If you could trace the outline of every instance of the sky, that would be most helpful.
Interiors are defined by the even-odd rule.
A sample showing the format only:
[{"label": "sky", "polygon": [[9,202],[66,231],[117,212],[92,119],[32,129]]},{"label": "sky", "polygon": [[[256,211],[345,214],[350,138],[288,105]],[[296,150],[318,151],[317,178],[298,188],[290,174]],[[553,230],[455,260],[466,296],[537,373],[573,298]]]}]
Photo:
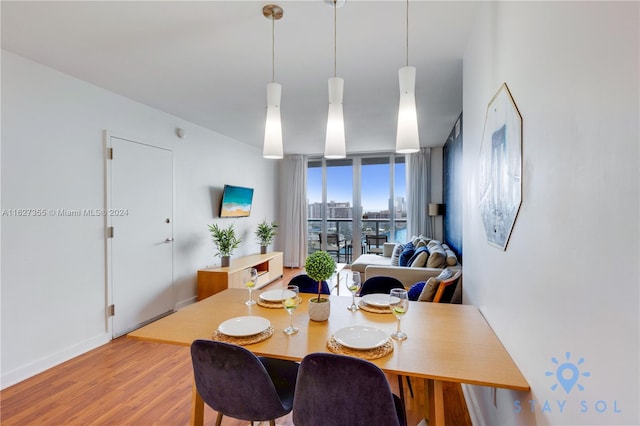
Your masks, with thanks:
[{"label": "sky", "polygon": [[[380,211],[389,209],[389,164],[362,165],[362,202],[364,211]],[[327,201],[348,202],[352,205],[353,171],[352,166],[332,166],[327,168]],[[310,203],[322,202],[322,167],[309,167],[308,171],[307,184],[307,195]],[[396,165],[395,197],[405,197],[406,193],[405,184],[404,163]]]}]

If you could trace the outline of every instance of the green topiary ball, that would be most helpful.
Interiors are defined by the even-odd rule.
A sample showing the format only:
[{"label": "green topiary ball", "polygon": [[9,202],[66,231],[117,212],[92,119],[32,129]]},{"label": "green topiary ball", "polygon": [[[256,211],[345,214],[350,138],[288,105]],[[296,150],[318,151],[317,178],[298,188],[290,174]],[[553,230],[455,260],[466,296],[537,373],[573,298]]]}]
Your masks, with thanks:
[{"label": "green topiary ball", "polygon": [[316,251],[306,258],[305,269],[308,276],[317,281],[322,281],[327,280],[334,274],[336,267],[336,261],[325,251]]}]

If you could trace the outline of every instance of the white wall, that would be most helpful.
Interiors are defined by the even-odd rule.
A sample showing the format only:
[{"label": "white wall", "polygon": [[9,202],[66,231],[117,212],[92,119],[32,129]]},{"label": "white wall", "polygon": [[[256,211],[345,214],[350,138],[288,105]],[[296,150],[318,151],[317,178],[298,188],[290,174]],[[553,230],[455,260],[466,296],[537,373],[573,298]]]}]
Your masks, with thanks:
[{"label": "white wall", "polygon": [[[464,164],[465,174],[464,249],[464,301],[479,307],[532,387],[531,393],[497,390],[497,409],[493,404],[490,388],[471,387],[480,424],[500,425],[533,424],[640,424],[639,409],[639,166],[639,2],[493,2],[484,4],[477,25],[469,40],[464,60]],[[504,81],[508,84],[523,117],[523,203],[507,248],[504,252],[486,244],[478,207],[478,158],[487,104]],[[550,389],[557,380],[553,357],[564,364],[568,351],[572,364],[584,359],[578,371],[591,373],[577,381],[585,388]],[[520,401],[521,412],[517,412],[516,401]]]},{"label": "white wall", "polygon": [[[244,241],[234,257],[259,251],[252,232],[263,218],[273,221],[277,216],[276,162],[262,159],[261,150],[236,141],[2,50],[2,209],[67,209],[104,208],[104,185],[103,130],[172,149],[175,163],[174,272],[177,307],[190,302],[196,295],[196,270],[218,263],[206,225],[216,221],[225,224],[232,220]],[[5,387],[108,341],[110,337],[105,319],[106,299],[104,225],[101,217],[16,217],[2,216],[1,325],[1,381]],[[250,218],[226,220],[216,219],[220,192],[225,183],[255,187],[254,207]],[[175,127],[185,128],[187,138],[179,139],[175,134]]]}]

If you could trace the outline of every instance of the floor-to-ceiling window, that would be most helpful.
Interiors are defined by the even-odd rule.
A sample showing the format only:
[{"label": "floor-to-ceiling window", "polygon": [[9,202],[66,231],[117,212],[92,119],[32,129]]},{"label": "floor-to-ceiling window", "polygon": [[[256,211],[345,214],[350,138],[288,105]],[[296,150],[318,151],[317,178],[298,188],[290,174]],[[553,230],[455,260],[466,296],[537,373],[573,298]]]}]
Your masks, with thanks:
[{"label": "floor-to-ceiling window", "polygon": [[308,163],[307,189],[308,199],[308,228],[309,251],[326,250],[341,262],[350,263],[354,257],[368,250],[367,239],[377,235],[391,242],[406,240],[406,176],[404,156],[377,154],[353,156],[340,160],[310,159]]},{"label": "floor-to-ceiling window", "polygon": [[309,160],[307,164],[307,236],[309,253],[316,251],[321,249],[320,242],[320,237],[323,231],[323,199],[324,189],[323,179],[324,170],[323,161],[321,160]]},{"label": "floor-to-ceiling window", "polygon": [[339,262],[348,262],[353,235],[353,162],[351,158],[335,160],[309,160],[308,165],[307,187],[308,201],[308,241],[309,253],[321,249],[330,252]]},{"label": "floor-to-ceiling window", "polygon": [[392,241],[402,243],[406,242],[408,237],[407,232],[407,183],[406,179],[407,175],[405,156],[396,156],[394,159],[393,205],[393,236]]}]

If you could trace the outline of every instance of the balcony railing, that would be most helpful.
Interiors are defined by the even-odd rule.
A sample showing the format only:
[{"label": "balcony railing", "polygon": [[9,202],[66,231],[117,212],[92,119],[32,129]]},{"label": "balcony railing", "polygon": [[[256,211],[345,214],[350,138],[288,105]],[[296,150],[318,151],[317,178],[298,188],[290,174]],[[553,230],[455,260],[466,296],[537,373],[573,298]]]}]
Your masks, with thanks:
[{"label": "balcony railing", "polygon": [[[387,236],[387,241],[392,242],[404,242],[407,238],[407,226],[406,219],[397,219],[393,221],[395,225],[394,235],[391,235],[391,219],[377,218],[375,219],[362,219],[361,223],[362,229],[362,241],[360,242],[361,252],[365,252],[365,235],[382,235]],[[337,252],[330,252],[338,260],[350,263],[353,252],[353,219],[341,219],[333,218],[327,220],[327,234],[337,234],[340,240],[344,243]],[[322,219],[307,219],[307,228],[308,252],[311,253],[321,249],[320,238],[322,223]]]}]

